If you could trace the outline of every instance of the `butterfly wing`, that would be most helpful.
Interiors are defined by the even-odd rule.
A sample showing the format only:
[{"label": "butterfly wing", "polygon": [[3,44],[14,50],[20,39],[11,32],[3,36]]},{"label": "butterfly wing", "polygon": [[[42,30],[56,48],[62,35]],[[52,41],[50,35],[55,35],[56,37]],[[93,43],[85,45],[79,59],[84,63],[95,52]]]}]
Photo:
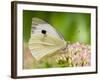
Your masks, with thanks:
[{"label": "butterfly wing", "polygon": [[[63,38],[62,39],[52,26],[48,24],[44,21],[40,19],[36,18],[33,18],[32,21],[32,27],[31,36],[29,42],[29,48],[32,54],[36,59],[37,60],[39,60],[45,56],[51,54],[60,49],[65,47],[66,45],[66,43]],[[45,29],[47,31],[46,35],[44,38],[44,34],[40,33],[42,32],[40,31]]]},{"label": "butterfly wing", "polygon": [[34,34],[40,33],[41,35],[41,30],[46,30],[48,34],[51,34],[55,36],[64,40],[63,36],[54,28],[49,24],[43,20],[38,18],[32,18],[32,24],[31,35]]}]

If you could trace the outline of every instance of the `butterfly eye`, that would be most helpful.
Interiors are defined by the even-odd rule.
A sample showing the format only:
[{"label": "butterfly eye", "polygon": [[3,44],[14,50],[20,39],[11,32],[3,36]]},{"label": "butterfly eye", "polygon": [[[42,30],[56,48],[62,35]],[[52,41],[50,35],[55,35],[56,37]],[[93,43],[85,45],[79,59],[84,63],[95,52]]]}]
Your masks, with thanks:
[{"label": "butterfly eye", "polygon": [[46,34],[46,30],[42,30],[41,32],[42,34]]}]

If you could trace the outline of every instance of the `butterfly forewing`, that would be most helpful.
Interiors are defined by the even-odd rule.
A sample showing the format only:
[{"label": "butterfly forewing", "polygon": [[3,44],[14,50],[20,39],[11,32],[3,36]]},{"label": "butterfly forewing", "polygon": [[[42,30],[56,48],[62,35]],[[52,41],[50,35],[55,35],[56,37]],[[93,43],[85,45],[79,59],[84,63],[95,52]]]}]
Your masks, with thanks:
[{"label": "butterfly forewing", "polygon": [[[56,29],[55,29],[50,25],[44,21],[38,18],[32,18],[32,25],[31,32],[31,36],[29,40],[29,48],[33,56],[38,60],[39,60],[45,56],[48,55],[52,54],[56,51],[64,47],[66,47],[66,43],[64,39],[62,39],[56,31]],[[43,33],[43,29],[44,31],[46,33]]]}]

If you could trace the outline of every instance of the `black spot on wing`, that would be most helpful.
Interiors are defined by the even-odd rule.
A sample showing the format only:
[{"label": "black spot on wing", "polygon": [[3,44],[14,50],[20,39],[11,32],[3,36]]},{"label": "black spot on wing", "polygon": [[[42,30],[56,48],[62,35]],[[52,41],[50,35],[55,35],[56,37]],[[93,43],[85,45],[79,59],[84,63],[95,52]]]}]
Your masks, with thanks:
[{"label": "black spot on wing", "polygon": [[41,33],[46,34],[46,30],[42,30]]}]

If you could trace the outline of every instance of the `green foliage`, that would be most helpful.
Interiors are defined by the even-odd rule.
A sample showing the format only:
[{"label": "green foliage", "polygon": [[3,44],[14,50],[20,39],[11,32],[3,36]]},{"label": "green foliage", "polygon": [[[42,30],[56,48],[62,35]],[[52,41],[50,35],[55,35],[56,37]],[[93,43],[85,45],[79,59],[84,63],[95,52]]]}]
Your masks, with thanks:
[{"label": "green foliage", "polygon": [[49,62],[45,62],[45,66],[43,67],[49,68],[53,66],[49,63]]}]

